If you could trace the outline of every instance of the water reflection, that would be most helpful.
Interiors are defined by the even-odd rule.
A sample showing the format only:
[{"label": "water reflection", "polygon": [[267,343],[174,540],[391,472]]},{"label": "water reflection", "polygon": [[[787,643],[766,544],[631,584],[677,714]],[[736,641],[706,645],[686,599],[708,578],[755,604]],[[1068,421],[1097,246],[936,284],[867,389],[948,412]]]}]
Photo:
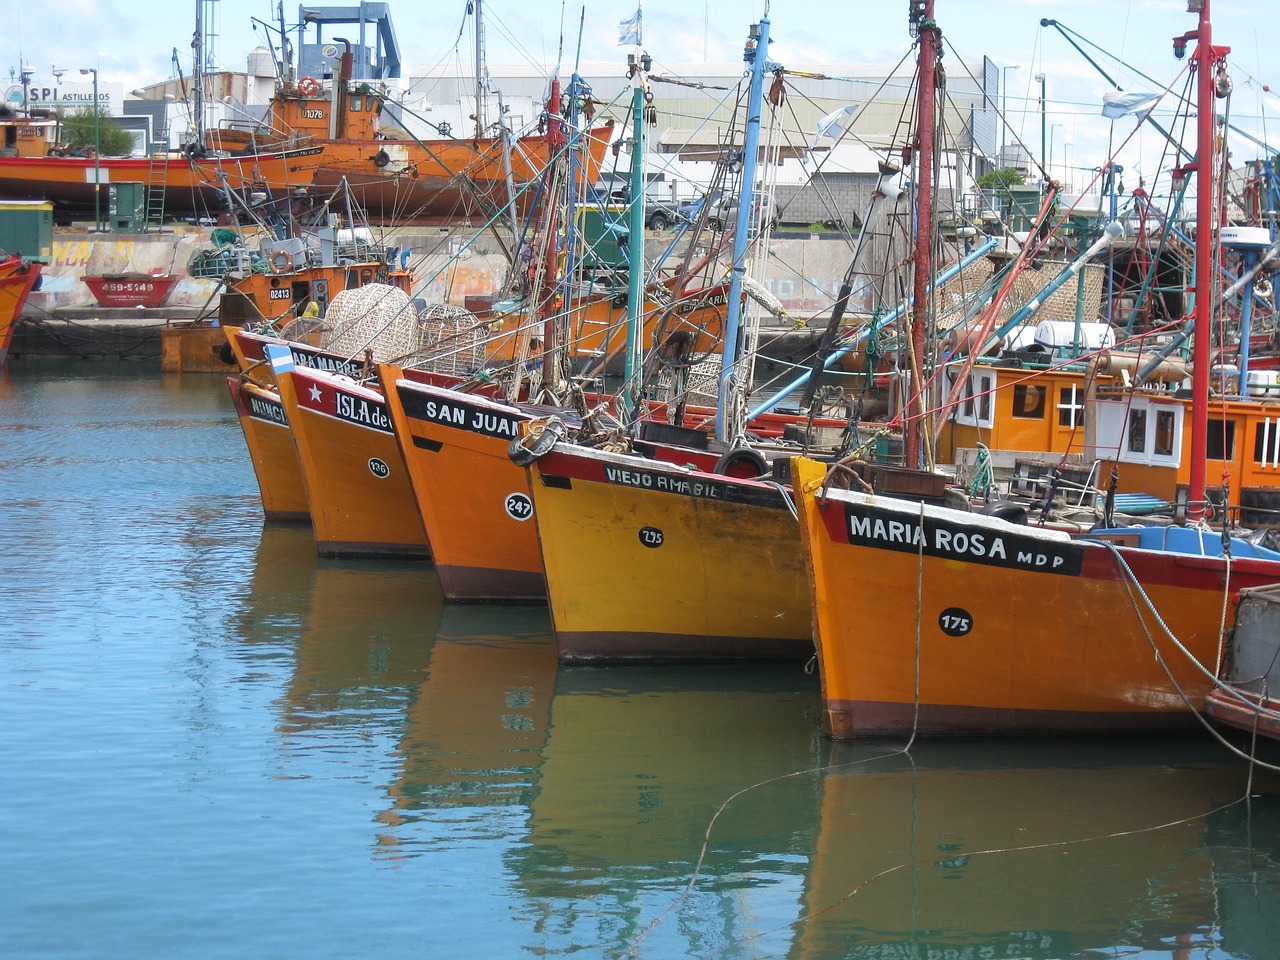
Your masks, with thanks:
[{"label": "water reflection", "polygon": [[853,748],[833,748],[832,760],[847,763],[822,775],[819,832],[808,873],[804,913],[793,957],[922,958],[931,956],[1044,958],[1151,951],[1150,956],[1191,956],[1190,950],[1215,948],[1224,919],[1218,912],[1212,851],[1206,844],[1206,830],[1245,796],[1247,772],[1205,740],[1054,740],[998,743],[966,742],[918,745],[908,757],[866,762]]},{"label": "water reflection", "polygon": [[369,858],[388,867],[450,864],[447,884],[474,884],[479,911],[502,911],[509,924],[491,942],[546,954],[720,957],[889,958],[896,960],[1131,956],[1179,958],[1264,956],[1280,934],[1280,782],[1258,773],[1247,807],[1248,769],[1206,738],[924,742],[903,756],[893,744],[832,744],[819,735],[817,679],[778,666],[558,668],[545,607],[445,606],[429,568],[410,563],[317,561],[307,531],[267,525],[240,624],[259,641],[297,639],[278,707],[278,778],[361,784]]}]

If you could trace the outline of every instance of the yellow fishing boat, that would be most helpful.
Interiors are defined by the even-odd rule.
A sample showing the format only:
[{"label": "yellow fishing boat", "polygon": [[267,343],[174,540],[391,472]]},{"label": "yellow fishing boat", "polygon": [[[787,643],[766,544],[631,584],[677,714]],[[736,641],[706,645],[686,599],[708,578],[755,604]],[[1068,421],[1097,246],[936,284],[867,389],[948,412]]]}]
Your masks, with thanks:
[{"label": "yellow fishing boat", "polygon": [[683,466],[560,443],[530,465],[530,489],[560,660],[565,661],[804,659],[812,655],[810,606],[801,559],[798,527],[789,493],[777,484],[732,478]]}]

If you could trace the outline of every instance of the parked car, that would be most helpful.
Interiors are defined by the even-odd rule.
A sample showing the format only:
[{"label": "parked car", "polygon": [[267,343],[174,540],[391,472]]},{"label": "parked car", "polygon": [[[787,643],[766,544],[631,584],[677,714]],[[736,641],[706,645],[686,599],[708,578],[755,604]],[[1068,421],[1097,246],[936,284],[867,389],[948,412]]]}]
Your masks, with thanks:
[{"label": "parked car", "polygon": [[[735,222],[738,215],[739,199],[737,195],[723,195],[713,202],[708,213],[708,222],[712,229],[720,230]],[[777,225],[777,216],[774,214],[768,197],[758,196],[755,198],[756,214],[763,208],[766,212],[762,220],[768,230],[773,231]],[[759,219],[753,216],[753,221]]]},{"label": "parked car", "polygon": [[[682,219],[676,207],[668,201],[650,195],[646,195],[645,225],[648,229],[656,231],[663,231]],[[610,194],[610,201],[617,204],[624,205],[629,204],[629,191],[626,187],[613,190]]]},{"label": "parked car", "polygon": [[[703,206],[707,201],[708,197],[704,195],[693,200],[682,204],[677,207],[677,213],[681,218],[691,222],[697,219],[701,212]],[[718,192],[710,196],[713,202],[721,196]]]}]

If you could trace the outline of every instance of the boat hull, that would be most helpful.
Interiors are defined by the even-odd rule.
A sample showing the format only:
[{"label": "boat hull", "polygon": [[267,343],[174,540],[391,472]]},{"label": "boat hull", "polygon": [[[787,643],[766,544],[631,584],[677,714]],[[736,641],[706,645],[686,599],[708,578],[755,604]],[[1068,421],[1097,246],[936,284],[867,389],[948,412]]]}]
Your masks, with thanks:
[{"label": "boat hull", "polygon": [[730,479],[676,465],[560,445],[530,466],[531,490],[559,656],[561,662],[789,660],[812,656],[811,621],[800,550],[799,530],[786,493],[776,486]]},{"label": "boat hull", "polygon": [[542,601],[545,597],[544,579],[524,469],[513,464],[506,453],[511,440],[519,436],[521,424],[533,419],[530,413],[496,401],[405,379],[397,366],[381,366],[380,377],[411,484],[413,496],[431,544],[436,568],[446,598],[455,601]]},{"label": "boat hull", "polygon": [[[316,186],[331,189],[347,184],[362,208],[372,216],[404,222],[427,218],[479,218],[486,220],[508,204],[508,174],[501,141],[493,138],[471,139],[446,139],[433,141],[338,139],[323,139],[324,155],[314,166],[313,181]],[[527,136],[513,142],[510,177],[517,212],[522,216],[531,210],[537,196],[536,183],[562,146],[545,136]],[[587,183],[596,182],[611,133],[607,126],[586,132],[577,153],[581,178]]]},{"label": "boat hull", "polygon": [[[814,598],[815,632],[822,671],[824,726],[832,738],[918,734],[943,735],[1158,728],[1191,724],[1209,691],[1221,644],[1223,619],[1235,589],[1280,578],[1280,563],[1238,558],[1229,566],[1218,558],[1075,540],[1060,534],[950,510],[845,491],[829,490],[824,504],[820,495],[825,466],[796,458],[792,467],[801,495],[806,565]],[[1159,622],[1170,625],[1189,656],[1174,648]]]},{"label": "boat hull", "polygon": [[30,294],[38,286],[41,275],[41,265],[24,260],[15,254],[0,260],[0,363],[5,362],[19,316]]},{"label": "boat hull", "polygon": [[[0,193],[11,198],[49,199],[55,203],[61,213],[94,213],[95,205],[104,216],[107,211],[107,192],[110,184],[130,182],[152,184],[162,177],[166,215],[199,214],[225,209],[223,174],[231,190],[269,189],[277,192],[310,185],[313,178],[312,165],[323,148],[307,147],[247,155],[193,160],[173,155],[154,165],[149,157],[97,158],[73,157],[0,157]],[[95,175],[99,177],[99,190],[95,190]]]},{"label": "boat hull", "polygon": [[276,521],[310,522],[311,517],[296,451],[283,404],[275,390],[241,377],[228,377],[229,387],[254,470],[266,519]]},{"label": "boat hull", "polygon": [[282,346],[283,360],[273,365],[279,392],[294,440],[319,553],[324,556],[431,556],[386,405],[379,392],[324,372],[295,366],[290,352]]},{"label": "boat hull", "polygon": [[1273,693],[1280,684],[1280,628],[1280,586],[1242,590],[1222,673],[1223,684],[1206,698],[1206,713],[1216,722],[1280,741],[1280,700]]}]

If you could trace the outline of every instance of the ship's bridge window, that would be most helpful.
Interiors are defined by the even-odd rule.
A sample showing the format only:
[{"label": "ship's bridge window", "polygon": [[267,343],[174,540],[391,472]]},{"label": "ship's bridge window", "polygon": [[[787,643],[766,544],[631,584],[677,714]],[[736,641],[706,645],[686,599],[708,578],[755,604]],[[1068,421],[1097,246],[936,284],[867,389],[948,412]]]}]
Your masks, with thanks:
[{"label": "ship's bridge window", "polygon": [[1107,402],[1098,404],[1095,425],[1096,441],[1099,451],[1114,451],[1118,461],[1162,466],[1178,464],[1181,454],[1183,411],[1181,406],[1153,403],[1143,398],[1134,398],[1123,403]]},{"label": "ship's bridge window", "polygon": [[1046,389],[1043,385],[1023,384],[1018,384],[1014,386],[1012,415],[1017,418],[1033,419],[1042,420],[1045,414],[1046,400]]},{"label": "ship's bridge window", "polygon": [[1234,457],[1234,444],[1235,422],[1231,420],[1211,419],[1208,421],[1206,439],[1207,443],[1206,458],[1211,459],[1231,461]]},{"label": "ship's bridge window", "polygon": [[1153,442],[1153,453],[1158,456],[1169,456],[1173,454],[1176,419],[1173,410],[1156,410],[1155,415],[1155,426]]},{"label": "ship's bridge window", "polygon": [[1254,448],[1253,459],[1255,463],[1264,468],[1280,468],[1280,418],[1266,418],[1257,424],[1254,437]]},{"label": "ship's bridge window", "polygon": [[350,106],[349,108],[351,112],[362,112],[364,109],[364,99],[363,95],[356,94],[349,97]]},{"label": "ship's bridge window", "polygon": [[[953,410],[953,416],[956,423],[989,428],[994,425],[992,395],[994,388],[994,374],[989,372],[970,373],[966,380],[960,401]],[[948,383],[952,384],[956,381],[954,375],[948,374]]]},{"label": "ship's bridge window", "polygon": [[1058,420],[1060,426],[1078,427],[1084,424],[1084,394],[1076,383],[1059,389]]},{"label": "ship's bridge window", "polygon": [[1144,453],[1147,448],[1147,409],[1134,409],[1129,412],[1128,451],[1135,453]]}]

